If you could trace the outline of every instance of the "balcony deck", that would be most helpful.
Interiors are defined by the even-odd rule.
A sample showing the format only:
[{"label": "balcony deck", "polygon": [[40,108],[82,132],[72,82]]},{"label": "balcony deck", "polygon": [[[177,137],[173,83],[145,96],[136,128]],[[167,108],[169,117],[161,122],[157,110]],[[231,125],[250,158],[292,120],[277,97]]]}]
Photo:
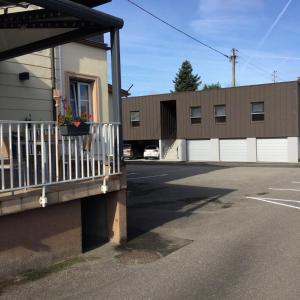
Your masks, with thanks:
[{"label": "balcony deck", "polygon": [[90,129],[88,134],[84,136],[64,136],[55,122],[34,122],[0,121],[0,215],[10,214],[51,204],[73,200],[112,191],[119,190],[126,187],[120,164],[119,141],[119,124],[90,124]]},{"label": "balcony deck", "polygon": [[[47,205],[51,205],[88,197],[98,195],[104,194],[101,188],[102,187],[104,178],[99,178],[97,179],[90,179],[78,182],[66,183],[57,185],[53,185],[46,188]],[[39,201],[44,188],[38,187],[25,190],[18,190],[14,192],[4,192],[0,194],[0,216],[16,213],[41,207],[41,206]],[[106,177],[107,192],[109,193],[127,188],[126,173],[122,172],[121,174],[113,175]]]}]

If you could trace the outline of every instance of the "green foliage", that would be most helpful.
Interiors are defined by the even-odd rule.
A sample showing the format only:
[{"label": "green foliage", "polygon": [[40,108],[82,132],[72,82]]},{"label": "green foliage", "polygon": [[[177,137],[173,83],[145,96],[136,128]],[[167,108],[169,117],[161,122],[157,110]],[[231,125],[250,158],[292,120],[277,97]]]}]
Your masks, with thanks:
[{"label": "green foliage", "polygon": [[65,118],[66,123],[67,123],[71,124],[73,121],[73,113],[70,105],[68,104],[66,109]]},{"label": "green foliage", "polygon": [[186,60],[182,64],[174,80],[173,80],[175,92],[192,91],[197,91],[202,82],[201,77],[197,75],[199,74],[194,75],[192,66],[190,62]]},{"label": "green foliage", "polygon": [[74,114],[70,105],[69,103],[66,107],[64,115],[60,114],[58,116],[58,123],[60,126],[63,125],[75,125],[76,127],[80,126],[81,123],[91,122],[93,119],[93,118],[92,114],[88,114],[87,112],[83,112],[79,115],[81,116],[74,116]]},{"label": "green foliage", "polygon": [[203,89],[203,90],[216,89],[222,88],[221,87],[221,86],[219,82],[215,83],[209,84],[204,84]]}]

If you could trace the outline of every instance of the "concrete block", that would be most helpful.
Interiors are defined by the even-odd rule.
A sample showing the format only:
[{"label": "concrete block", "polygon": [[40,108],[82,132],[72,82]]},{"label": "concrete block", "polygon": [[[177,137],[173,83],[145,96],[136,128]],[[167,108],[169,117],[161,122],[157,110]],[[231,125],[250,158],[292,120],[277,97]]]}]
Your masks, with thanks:
[{"label": "concrete block", "polygon": [[48,205],[57,204],[59,201],[59,193],[57,192],[50,192],[46,194],[48,202]]},{"label": "concrete block", "polygon": [[163,141],[161,140],[159,140],[159,150],[160,160],[163,159]]},{"label": "concrete block", "polygon": [[288,142],[288,162],[291,163],[297,163],[299,160],[299,138],[297,137],[289,137],[287,138]]},{"label": "concrete block", "polygon": [[220,161],[220,143],[218,138],[215,138],[210,140],[211,144],[211,161]]},{"label": "concrete block", "polygon": [[186,161],[187,159],[187,144],[185,139],[179,139],[177,140],[178,144],[178,160],[181,161]]},{"label": "concrete block", "polygon": [[59,202],[63,202],[70,201],[75,199],[79,199],[81,197],[87,197],[88,195],[88,183],[87,186],[83,186],[80,188],[72,186],[74,187],[71,189],[69,188],[65,190],[61,191],[59,191]]},{"label": "concrete block", "polygon": [[3,215],[17,213],[22,211],[21,200],[22,199],[14,199],[12,200],[2,201],[1,206]]},{"label": "concrete block", "polygon": [[247,161],[250,162],[256,162],[257,160],[257,149],[256,138],[247,138]]},{"label": "concrete block", "polygon": [[40,207],[39,201],[39,197],[38,195],[34,195],[34,196],[23,197],[21,200],[21,206],[22,210],[27,210],[34,209]]}]

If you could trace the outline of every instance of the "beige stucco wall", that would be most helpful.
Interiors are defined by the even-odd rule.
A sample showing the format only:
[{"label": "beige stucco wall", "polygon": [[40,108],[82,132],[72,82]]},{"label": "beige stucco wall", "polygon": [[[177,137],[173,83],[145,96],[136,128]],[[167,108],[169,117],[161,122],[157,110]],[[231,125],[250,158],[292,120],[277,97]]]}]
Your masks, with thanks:
[{"label": "beige stucco wall", "polygon": [[62,50],[63,72],[70,72],[85,75],[94,76],[98,78],[99,84],[99,90],[98,94],[100,99],[99,100],[98,110],[97,114],[101,117],[98,121],[104,122],[108,122],[110,118],[109,115],[109,103],[107,83],[107,56],[106,51],[102,49],[81,44],[77,43],[71,43],[63,46]]}]

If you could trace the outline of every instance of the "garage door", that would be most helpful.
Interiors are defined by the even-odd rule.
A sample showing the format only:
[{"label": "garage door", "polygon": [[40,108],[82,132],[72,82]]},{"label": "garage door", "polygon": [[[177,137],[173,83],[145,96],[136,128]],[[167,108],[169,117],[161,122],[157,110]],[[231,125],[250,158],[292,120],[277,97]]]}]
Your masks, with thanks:
[{"label": "garage door", "polygon": [[235,139],[229,140],[225,139],[227,140],[220,140],[220,159],[221,161],[238,162],[242,162],[247,161],[247,140],[245,139]]},{"label": "garage door", "polygon": [[189,161],[210,161],[211,159],[211,147],[210,140],[191,140],[187,141],[187,157]]},{"label": "garage door", "polygon": [[274,139],[257,139],[257,161],[262,162],[288,162],[288,143],[286,138],[276,138]]}]

